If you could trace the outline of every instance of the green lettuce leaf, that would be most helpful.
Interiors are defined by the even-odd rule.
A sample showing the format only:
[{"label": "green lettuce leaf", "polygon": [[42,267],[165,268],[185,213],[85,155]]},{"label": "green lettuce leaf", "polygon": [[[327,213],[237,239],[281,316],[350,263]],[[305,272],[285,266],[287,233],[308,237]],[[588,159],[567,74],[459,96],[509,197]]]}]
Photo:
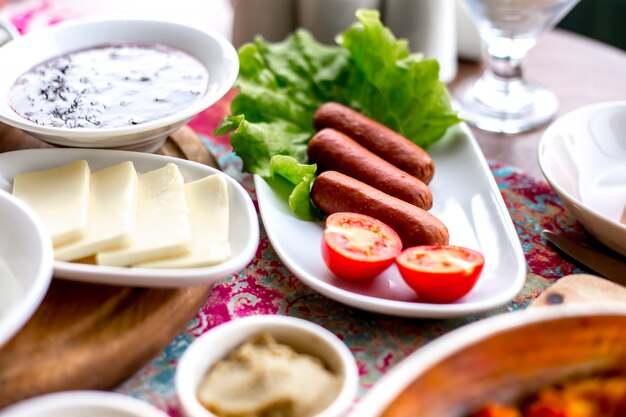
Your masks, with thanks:
[{"label": "green lettuce leaf", "polygon": [[[442,137],[447,129],[460,121],[452,107],[445,84],[439,80],[439,66],[436,60],[424,59],[418,54],[411,54],[406,41],[397,39],[381,22],[379,12],[371,10],[359,10],[356,15],[358,22],[337,37],[338,46],[321,45],[306,30],[298,30],[282,42],[268,43],[260,37],[239,49],[240,71],[237,83],[239,93],[231,104],[232,116],[225,117],[215,133],[219,135],[230,134],[230,141],[236,154],[242,159],[244,171],[259,175],[277,185],[276,174],[292,186],[289,196],[290,207],[300,217],[314,220],[316,215],[308,194],[314,175],[296,175],[299,182],[284,179],[287,171],[294,170],[293,164],[307,164],[306,145],[315,132],[312,118],[317,108],[324,103],[334,101],[350,106],[397,131],[426,150]],[[281,157],[277,170],[271,168],[273,159],[279,156],[288,156],[295,160],[288,163]]]},{"label": "green lettuce leaf", "polygon": [[269,175],[265,179],[271,187],[287,198],[291,210],[301,219],[314,221],[323,219],[323,215],[319,209],[313,205],[310,199],[310,190],[317,168],[316,164],[301,164],[293,157],[281,155],[276,155],[271,159],[269,167]]},{"label": "green lettuce leaf", "polygon": [[439,80],[439,63],[433,59],[422,59],[421,54],[411,54],[406,40],[396,40],[390,31],[381,24],[378,12],[370,10],[361,10],[356,14],[361,24],[353,26],[338,37],[338,41],[349,53],[353,66],[347,90],[351,92],[351,101],[347,104],[362,111],[366,115],[399,132],[426,150],[443,136],[447,128],[461,121],[451,106],[451,100],[444,83]]}]

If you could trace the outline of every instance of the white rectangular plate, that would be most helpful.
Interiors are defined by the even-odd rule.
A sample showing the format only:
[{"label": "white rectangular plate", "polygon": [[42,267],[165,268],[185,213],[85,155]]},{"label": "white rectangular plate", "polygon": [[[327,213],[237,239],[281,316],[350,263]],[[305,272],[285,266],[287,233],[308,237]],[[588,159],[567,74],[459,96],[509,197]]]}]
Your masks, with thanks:
[{"label": "white rectangular plate", "polygon": [[54,277],[87,282],[146,287],[180,287],[211,284],[241,270],[254,257],[258,245],[259,233],[257,214],[249,195],[241,185],[230,177],[211,167],[183,159],[147,153],[113,150],[94,149],[65,148],[61,149],[34,149],[0,153],[0,188],[11,193],[14,176],[19,173],[47,169],[80,159],[87,160],[92,172],[125,161],[132,161],[137,171],[142,173],[163,167],[168,162],[175,163],[179,168],[186,182],[202,178],[209,175],[224,175],[228,184],[230,208],[230,233],[232,256],[222,263],[212,266],[200,268],[162,269],[133,268],[93,265],[55,261],[54,266]]},{"label": "white rectangular plate", "polygon": [[435,176],[430,185],[435,200],[431,212],[446,224],[450,233],[450,243],[471,248],[482,252],[485,258],[485,268],[474,289],[462,299],[450,304],[437,304],[421,302],[416,295],[403,281],[395,265],[370,282],[357,283],[340,279],[330,272],[322,260],[320,246],[324,226],[323,222],[308,222],[298,219],[290,210],[287,204],[262,178],[255,176],[255,183],[262,219],[269,238],[280,259],[301,281],[322,294],[339,302],[368,311],[407,317],[448,317],[466,315],[493,309],[510,301],[522,289],[526,273],[525,261],[520,242],[494,178],[469,128],[465,124],[450,129],[446,136],[429,151],[435,163]]}]

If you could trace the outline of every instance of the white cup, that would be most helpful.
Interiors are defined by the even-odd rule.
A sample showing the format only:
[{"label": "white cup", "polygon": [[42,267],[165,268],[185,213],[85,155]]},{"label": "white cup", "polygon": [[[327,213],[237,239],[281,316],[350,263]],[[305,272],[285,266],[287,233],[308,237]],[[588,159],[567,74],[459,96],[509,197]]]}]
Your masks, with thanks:
[{"label": "white cup", "polygon": [[356,22],[356,11],[361,8],[374,9],[380,9],[382,4],[382,0],[297,0],[297,22],[299,26],[309,30],[318,41],[327,44],[335,44],[335,37]]},{"label": "white cup", "polygon": [[414,52],[422,52],[425,57],[438,59],[440,66],[440,79],[445,82],[450,82],[455,78],[457,70],[457,25],[456,21],[455,0],[385,0],[383,15],[385,23],[397,37],[408,39],[410,48]]},{"label": "white cup", "polygon": [[260,35],[267,40],[271,42],[277,42],[282,40],[286,37],[296,28],[295,19],[295,0],[231,0],[233,8],[233,21],[232,42],[237,48],[243,44],[252,41],[256,35]]}]

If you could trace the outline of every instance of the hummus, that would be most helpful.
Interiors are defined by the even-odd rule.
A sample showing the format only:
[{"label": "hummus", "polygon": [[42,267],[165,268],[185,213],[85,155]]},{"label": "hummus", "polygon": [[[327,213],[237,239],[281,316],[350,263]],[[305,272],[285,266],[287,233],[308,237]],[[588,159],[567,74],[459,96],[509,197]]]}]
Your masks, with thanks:
[{"label": "hummus", "polygon": [[341,378],[328,370],[318,358],[298,353],[288,346],[278,343],[270,334],[262,333],[246,342],[234,351],[226,358],[218,362],[209,370],[198,391],[198,398],[201,404],[211,412],[220,417],[312,417],[321,411],[333,401],[340,390]]}]

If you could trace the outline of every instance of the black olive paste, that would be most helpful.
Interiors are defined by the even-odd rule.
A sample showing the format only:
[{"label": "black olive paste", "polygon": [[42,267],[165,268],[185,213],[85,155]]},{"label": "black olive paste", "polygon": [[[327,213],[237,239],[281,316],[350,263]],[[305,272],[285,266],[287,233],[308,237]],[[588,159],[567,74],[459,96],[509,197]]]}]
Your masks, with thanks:
[{"label": "black olive paste", "polygon": [[156,120],[175,113],[201,99],[206,92],[209,76],[206,67],[195,58],[182,51],[158,44],[111,44],[83,50],[67,54],[39,64],[18,78],[9,93],[9,104],[21,116],[40,125],[69,128],[105,128],[129,126]]}]

